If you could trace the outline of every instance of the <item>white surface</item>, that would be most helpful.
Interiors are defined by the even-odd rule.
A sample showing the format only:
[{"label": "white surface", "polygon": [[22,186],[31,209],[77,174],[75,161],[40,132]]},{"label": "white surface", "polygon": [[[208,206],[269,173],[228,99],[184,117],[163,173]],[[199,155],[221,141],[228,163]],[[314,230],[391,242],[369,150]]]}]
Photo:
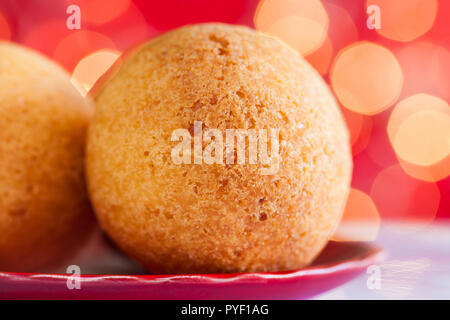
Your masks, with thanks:
[{"label": "white surface", "polygon": [[[379,272],[379,282],[374,277],[378,276],[373,273],[373,269],[353,280],[335,289],[316,297],[316,299],[450,299],[450,223],[442,223],[423,227],[411,225],[390,224],[381,227],[376,242],[386,248],[388,255],[386,260],[375,267]],[[373,283],[378,283],[379,287],[374,286]]]}]

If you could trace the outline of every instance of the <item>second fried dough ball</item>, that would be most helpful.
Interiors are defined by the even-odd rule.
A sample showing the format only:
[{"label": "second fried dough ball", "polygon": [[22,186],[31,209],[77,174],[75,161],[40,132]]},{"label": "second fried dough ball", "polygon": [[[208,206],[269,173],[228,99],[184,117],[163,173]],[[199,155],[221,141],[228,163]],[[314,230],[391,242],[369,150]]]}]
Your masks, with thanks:
[{"label": "second fried dough ball", "polygon": [[92,231],[95,220],[91,211],[84,179],[84,159],[85,137],[92,109],[88,102],[73,87],[67,74],[55,64],[37,53],[20,46],[5,42],[0,42],[0,271],[29,272],[51,268],[57,265],[73,254],[80,248]]}]

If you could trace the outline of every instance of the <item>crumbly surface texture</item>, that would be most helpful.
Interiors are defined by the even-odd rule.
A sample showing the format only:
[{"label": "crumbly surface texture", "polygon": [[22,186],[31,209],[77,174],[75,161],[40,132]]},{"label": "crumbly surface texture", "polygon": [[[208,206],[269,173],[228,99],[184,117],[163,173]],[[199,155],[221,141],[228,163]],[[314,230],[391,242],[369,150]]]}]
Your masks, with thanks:
[{"label": "crumbly surface texture", "polygon": [[[123,250],[154,273],[191,273],[273,271],[297,269],[310,263],[323,248],[339,222],[348,194],[352,167],[348,132],[334,98],[318,73],[290,47],[276,39],[247,28],[220,24],[203,24],[180,28],[148,42],[127,55],[114,75],[103,81],[96,93],[96,111],[88,134],[87,161],[88,186],[97,216],[104,230]],[[194,121],[203,121],[203,128],[225,129],[280,128],[280,168],[274,175],[261,175],[262,164],[174,164],[170,152],[178,142],[171,142],[172,131],[181,128],[192,129]]]},{"label": "crumbly surface texture", "polygon": [[59,67],[42,56],[20,46],[0,41],[0,271],[30,272],[55,267],[66,258],[75,253],[90,233],[95,223],[95,219],[90,208],[84,177],[84,161],[86,132],[93,109],[71,84],[69,76]]}]

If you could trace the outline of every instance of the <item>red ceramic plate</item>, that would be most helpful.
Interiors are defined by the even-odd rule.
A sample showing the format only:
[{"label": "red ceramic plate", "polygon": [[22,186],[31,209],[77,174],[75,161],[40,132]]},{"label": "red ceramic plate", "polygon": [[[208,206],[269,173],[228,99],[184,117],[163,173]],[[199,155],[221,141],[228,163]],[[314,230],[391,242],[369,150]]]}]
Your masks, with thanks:
[{"label": "red ceramic plate", "polygon": [[81,288],[69,290],[67,285],[70,275],[64,274],[25,274],[0,272],[0,298],[13,299],[307,299],[340,285],[353,278],[365,270],[368,266],[379,262],[384,256],[382,250],[369,243],[355,242],[338,242],[330,241],[321,254],[311,266],[303,269],[285,272],[269,273],[209,274],[185,275],[81,275],[79,279]]}]

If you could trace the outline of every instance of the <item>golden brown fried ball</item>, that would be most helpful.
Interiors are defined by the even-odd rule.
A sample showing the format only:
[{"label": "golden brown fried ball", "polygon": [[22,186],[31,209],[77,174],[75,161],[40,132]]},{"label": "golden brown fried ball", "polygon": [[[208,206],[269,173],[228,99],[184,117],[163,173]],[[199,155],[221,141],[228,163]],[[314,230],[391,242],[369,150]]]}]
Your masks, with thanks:
[{"label": "golden brown fried ball", "polygon": [[0,271],[33,271],[54,266],[76,251],[90,233],[95,220],[90,208],[84,178],[84,159],[85,139],[88,123],[92,109],[71,84],[69,76],[55,64],[36,53],[17,45],[0,41]]},{"label": "golden brown fried ball", "polygon": [[[302,267],[311,262],[324,246],[340,220],[348,192],[352,166],[348,133],[335,101],[324,81],[311,66],[292,49],[278,40],[247,28],[220,24],[205,24],[180,28],[146,43],[125,58],[122,65],[104,85],[97,86],[95,115],[88,135],[87,158],[88,184],[94,207],[103,228],[124,251],[155,273],[187,273],[288,270]],[[262,163],[252,164],[175,164],[171,156],[172,150],[179,142],[171,141],[173,131],[180,128],[192,129],[195,121],[202,121],[203,128],[226,129],[259,129],[280,128],[280,169],[274,174],[261,174]]]}]

